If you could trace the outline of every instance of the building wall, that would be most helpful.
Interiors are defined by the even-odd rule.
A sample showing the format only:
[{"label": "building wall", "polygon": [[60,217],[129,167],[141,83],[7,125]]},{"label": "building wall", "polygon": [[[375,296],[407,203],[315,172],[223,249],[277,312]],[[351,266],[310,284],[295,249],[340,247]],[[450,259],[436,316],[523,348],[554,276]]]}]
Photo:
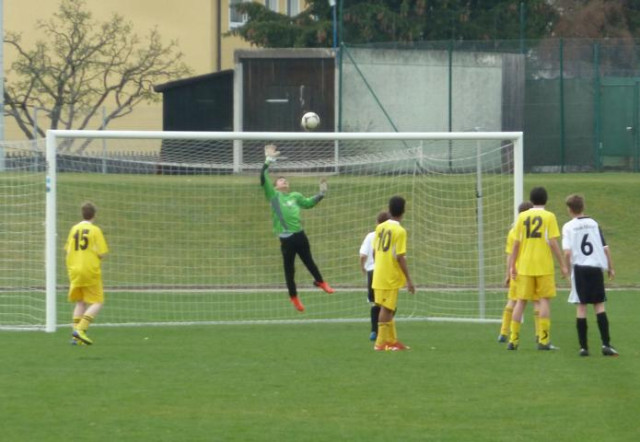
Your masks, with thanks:
[{"label": "building wall", "polygon": [[[454,117],[450,128],[454,131],[468,131],[476,129],[486,131],[502,130],[502,95],[503,77],[502,56],[498,54],[472,53],[454,53],[451,65],[446,51],[387,50],[377,49],[350,49],[351,59],[343,58],[343,129],[350,131],[394,131],[390,118],[398,131],[449,131],[449,103],[451,102]],[[452,84],[452,93],[449,97],[449,80]],[[448,74],[451,68],[451,80]]]},{"label": "building wall", "polygon": [[[193,69],[194,76],[233,68],[235,49],[251,47],[238,37],[223,37],[218,43],[218,37],[229,31],[229,0],[85,0],[87,7],[97,21],[106,21],[115,13],[120,14],[132,23],[136,34],[143,36],[152,28],[157,27],[165,44],[177,39],[180,49],[185,55],[184,61]],[[47,21],[58,9],[60,0],[3,0],[4,10],[4,31],[21,32],[24,45],[30,48],[37,40],[41,40],[45,37],[35,29],[38,21]],[[162,126],[162,104],[158,102],[150,105],[140,104],[131,115],[114,121],[110,124],[109,129],[127,129],[160,130]],[[23,135],[10,118],[5,118],[5,139],[10,140],[23,139]],[[4,67],[6,72],[16,57],[15,50],[4,44]],[[278,0],[278,11],[284,13],[287,9],[287,0]],[[304,7],[304,0],[300,0],[300,7]],[[221,30],[216,29],[219,21]]]}]

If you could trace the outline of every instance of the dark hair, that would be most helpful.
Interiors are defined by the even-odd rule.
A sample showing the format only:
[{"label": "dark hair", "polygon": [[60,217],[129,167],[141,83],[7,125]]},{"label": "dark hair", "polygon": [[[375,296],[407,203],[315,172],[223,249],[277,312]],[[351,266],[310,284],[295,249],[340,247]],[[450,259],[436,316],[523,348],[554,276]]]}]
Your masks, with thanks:
[{"label": "dark hair", "polygon": [[518,207],[518,212],[520,213],[530,209],[533,208],[533,204],[529,201],[523,201]]},{"label": "dark hair", "polygon": [[571,211],[572,213],[577,214],[581,214],[584,210],[584,198],[580,195],[575,194],[571,194],[566,198],[565,202],[567,206]]},{"label": "dark hair", "polygon": [[535,205],[546,205],[548,197],[546,189],[543,187],[534,187],[530,192],[530,201]]},{"label": "dark hair", "polygon": [[94,218],[97,211],[97,209],[95,205],[91,202],[85,202],[81,207],[82,216],[84,220],[90,220]]},{"label": "dark hair", "polygon": [[381,211],[377,216],[376,220],[378,224],[382,223],[390,219],[390,216],[388,212],[386,211]]},{"label": "dark hair", "polygon": [[389,201],[389,212],[392,217],[399,217],[403,215],[405,210],[405,198],[398,196],[392,196]]}]

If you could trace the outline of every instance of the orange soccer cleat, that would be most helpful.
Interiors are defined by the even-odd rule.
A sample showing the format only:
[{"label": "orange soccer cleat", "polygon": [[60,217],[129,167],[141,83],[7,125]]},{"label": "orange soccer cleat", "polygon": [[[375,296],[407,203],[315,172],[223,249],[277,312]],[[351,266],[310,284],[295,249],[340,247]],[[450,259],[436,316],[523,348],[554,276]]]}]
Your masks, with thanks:
[{"label": "orange soccer cleat", "polygon": [[297,296],[292,296],[294,297],[290,297],[290,301],[299,312],[303,312],[305,309],[303,305]]},{"label": "orange soccer cleat", "polygon": [[318,287],[328,294],[332,294],[336,291],[331,287],[330,287],[328,283],[324,281],[322,282],[320,282],[314,281],[314,285],[317,287]]},{"label": "orange soccer cleat", "polygon": [[389,345],[389,349],[392,351],[399,351],[408,350],[411,348],[410,347],[405,345],[399,341],[394,342],[396,343],[390,344]]}]

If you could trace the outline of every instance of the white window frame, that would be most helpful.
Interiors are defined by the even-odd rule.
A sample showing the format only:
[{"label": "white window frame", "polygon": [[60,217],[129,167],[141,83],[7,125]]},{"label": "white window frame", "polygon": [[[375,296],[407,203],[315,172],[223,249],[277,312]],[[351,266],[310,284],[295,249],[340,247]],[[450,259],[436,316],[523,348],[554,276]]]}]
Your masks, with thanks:
[{"label": "white window frame", "polygon": [[237,14],[232,7],[237,4],[247,2],[252,0],[229,0],[229,29],[236,28],[242,26],[246,23],[248,18],[246,14],[242,14],[241,21],[234,20],[234,15]]}]

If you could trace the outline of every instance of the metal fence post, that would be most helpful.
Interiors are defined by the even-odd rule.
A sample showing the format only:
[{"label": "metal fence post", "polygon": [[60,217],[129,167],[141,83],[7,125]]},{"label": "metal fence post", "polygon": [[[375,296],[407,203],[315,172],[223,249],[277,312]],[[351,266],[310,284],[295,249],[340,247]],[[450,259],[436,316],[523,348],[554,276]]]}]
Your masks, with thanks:
[{"label": "metal fence post", "polygon": [[561,172],[564,173],[566,164],[565,139],[566,136],[565,131],[565,120],[564,97],[564,61],[563,40],[564,39],[560,38],[559,45],[559,61],[560,75],[559,79],[560,83],[560,127],[561,161]]},{"label": "metal fence post", "polygon": [[525,47],[525,41],[526,21],[525,2],[521,0],[520,5],[520,54],[524,54],[526,50]]},{"label": "metal fence post", "polygon": [[601,171],[602,169],[601,149],[602,145],[601,140],[602,140],[601,119],[600,114],[601,116],[600,77],[600,48],[599,43],[594,42],[593,46],[594,70],[594,91],[593,95],[594,99],[594,122],[593,120],[594,128],[593,142],[594,160],[594,167],[596,171]]},{"label": "metal fence post", "polygon": [[38,133],[39,128],[38,123],[38,112],[39,108],[36,106],[33,110],[33,138],[35,142],[33,150],[34,150],[34,156],[33,169],[36,173],[39,169],[39,163],[37,142],[39,138]]},{"label": "metal fence post", "polygon": [[[106,158],[107,152],[107,143],[106,138],[102,138],[102,173],[105,174],[107,173],[107,162]],[[101,130],[105,130],[106,128],[106,106],[102,106],[102,119]]]}]

